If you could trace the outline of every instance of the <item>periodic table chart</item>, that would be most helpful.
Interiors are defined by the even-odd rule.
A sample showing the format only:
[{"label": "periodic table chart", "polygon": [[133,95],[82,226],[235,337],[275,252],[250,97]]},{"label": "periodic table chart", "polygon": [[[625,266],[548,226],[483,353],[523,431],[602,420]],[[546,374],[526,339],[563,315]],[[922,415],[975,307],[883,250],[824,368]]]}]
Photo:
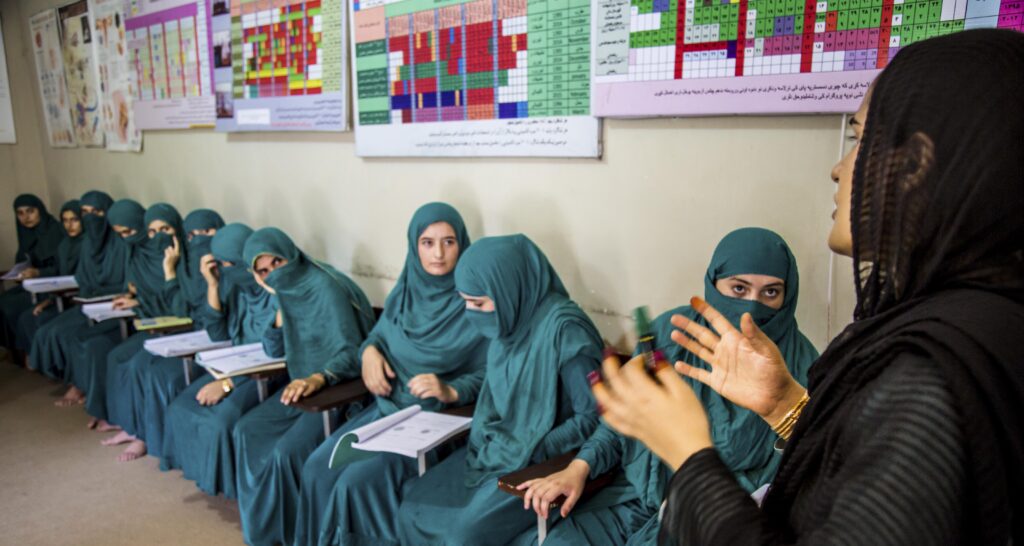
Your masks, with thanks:
[{"label": "periodic table chart", "polygon": [[927,38],[974,28],[1005,28],[1024,30],[1024,0],[594,0],[594,82],[592,112],[600,116],[690,115],[843,112],[855,110],[872,80],[902,47]]},{"label": "periodic table chart", "polygon": [[344,131],[347,127],[345,32],[346,0],[213,0],[210,19],[217,115],[216,128],[221,131]]},{"label": "periodic table chart", "polygon": [[590,113],[590,0],[352,0],[353,85],[357,154],[367,156],[525,156],[596,157],[600,154],[598,121]]}]

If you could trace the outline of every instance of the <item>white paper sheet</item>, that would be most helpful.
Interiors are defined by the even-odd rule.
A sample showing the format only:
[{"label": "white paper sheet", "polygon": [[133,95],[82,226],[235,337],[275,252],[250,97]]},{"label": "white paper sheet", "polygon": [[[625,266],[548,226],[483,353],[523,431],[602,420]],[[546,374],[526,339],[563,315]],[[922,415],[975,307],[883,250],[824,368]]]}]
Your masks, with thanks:
[{"label": "white paper sheet", "polygon": [[199,352],[231,346],[231,341],[213,341],[206,330],[191,332],[174,335],[162,336],[146,340],[143,347],[152,354],[165,357],[191,355]]},{"label": "white paper sheet", "polygon": [[26,291],[34,293],[46,293],[78,288],[78,285],[73,275],[71,276],[60,276],[29,279],[22,282],[22,286]]}]

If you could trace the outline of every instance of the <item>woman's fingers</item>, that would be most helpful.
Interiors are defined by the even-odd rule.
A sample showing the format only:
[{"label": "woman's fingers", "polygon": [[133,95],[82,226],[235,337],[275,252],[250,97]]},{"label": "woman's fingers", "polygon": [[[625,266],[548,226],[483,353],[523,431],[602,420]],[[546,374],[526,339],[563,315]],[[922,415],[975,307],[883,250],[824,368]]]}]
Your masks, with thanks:
[{"label": "woman's fingers", "polygon": [[713,351],[685,333],[676,329],[670,335],[671,339],[678,345],[706,362],[710,363],[714,360],[715,356]]},{"label": "woman's fingers", "polygon": [[696,367],[682,361],[677,361],[675,364],[675,369],[678,373],[696,380],[709,386],[711,386],[711,372],[701,368]]},{"label": "woman's fingers", "polygon": [[574,488],[569,491],[561,508],[560,513],[563,518],[567,517],[581,496],[582,492],[581,489]]},{"label": "woman's fingers", "polygon": [[[692,338],[702,346],[713,351],[715,346],[720,342],[720,336],[710,329],[681,315],[673,315],[671,322],[677,329],[686,332],[689,338]],[[682,343],[673,335],[673,340],[680,344]]]},{"label": "woman's fingers", "polygon": [[385,375],[390,378],[394,378],[397,376],[396,375],[386,361],[384,361],[383,364],[383,368]]},{"label": "woman's fingers", "polygon": [[728,319],[701,298],[695,296],[691,298],[691,306],[707,320],[719,336],[723,336],[728,332],[737,330]]}]

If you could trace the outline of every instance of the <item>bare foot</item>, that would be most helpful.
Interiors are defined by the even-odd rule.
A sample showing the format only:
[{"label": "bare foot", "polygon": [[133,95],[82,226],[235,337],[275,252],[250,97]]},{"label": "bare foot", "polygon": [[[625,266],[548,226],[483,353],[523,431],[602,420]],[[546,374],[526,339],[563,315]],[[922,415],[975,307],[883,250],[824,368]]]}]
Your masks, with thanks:
[{"label": "bare foot", "polygon": [[101,441],[101,445],[107,446],[111,446],[118,445],[134,441],[136,440],[136,437],[122,430],[115,435],[111,437],[105,439]]},{"label": "bare foot", "polygon": [[54,402],[55,406],[60,407],[69,407],[84,404],[85,400],[85,393],[73,385],[66,392],[62,398]]},{"label": "bare foot", "polygon": [[124,451],[118,455],[117,460],[119,462],[127,462],[143,457],[147,452],[145,442],[136,439],[131,441]]},{"label": "bare foot", "polygon": [[87,428],[99,432],[110,432],[122,430],[121,427],[112,424],[103,419],[91,418],[87,424]]}]

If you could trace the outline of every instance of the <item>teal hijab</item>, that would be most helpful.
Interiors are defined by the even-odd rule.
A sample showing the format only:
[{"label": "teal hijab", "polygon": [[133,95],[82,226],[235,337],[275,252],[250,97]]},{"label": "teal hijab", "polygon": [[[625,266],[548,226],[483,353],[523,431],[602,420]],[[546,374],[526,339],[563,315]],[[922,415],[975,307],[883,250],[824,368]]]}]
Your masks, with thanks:
[{"label": "teal hijab", "polygon": [[[725,235],[715,250],[705,276],[705,300],[717,309],[734,325],[738,327],[741,316],[748,311],[765,334],[777,344],[792,375],[802,384],[806,384],[808,370],[819,353],[799,330],[795,317],[799,292],[799,275],[796,261],[786,242],[777,233],[761,228],[742,228]],[[731,403],[702,383],[687,378],[705,407],[712,426],[712,437],[720,457],[734,473],[742,486],[750,492],[771,481],[781,459],[773,447],[776,436],[767,423],[754,413]],[[742,274],[770,275],[784,280],[784,299],[780,309],[775,310],[758,302],[733,298],[721,294],[715,286],[716,280]],[[662,314],[653,324],[658,345],[672,362],[680,360],[706,369],[708,365],[670,340],[673,328],[670,321],[671,314],[680,314],[703,325],[708,323],[688,305]]]},{"label": "teal hijab", "polygon": [[473,358],[482,363],[487,339],[475,331],[465,319],[465,303],[456,290],[454,271],[442,276],[432,275],[423,268],[418,253],[419,238],[430,225],[443,221],[453,228],[461,255],[470,247],[470,239],[462,218],[456,209],[446,203],[429,203],[419,208],[410,222],[407,232],[408,249],[404,268],[395,286],[387,297],[383,314],[360,351],[372,344],[382,352],[397,376],[392,392],[387,398],[377,398],[382,413],[387,414],[424,401],[408,392],[406,385],[411,378],[420,374],[449,374],[464,368]]},{"label": "teal hijab", "polygon": [[[79,262],[79,258],[84,237],[83,235],[84,231],[73,238],[64,231],[65,236],[59,245],[57,254],[58,270],[58,275],[73,275]],[[65,212],[71,212],[80,220],[82,219],[80,200],[70,200],[61,207],[60,214],[62,231],[63,229],[63,216]]]},{"label": "teal hijab", "polygon": [[276,293],[277,301],[284,319],[283,328],[288,373],[292,379],[306,377],[314,373],[324,373],[330,383],[341,379],[340,374],[353,375],[358,373],[358,348],[374,324],[375,319],[369,302],[359,287],[346,276],[329,265],[312,259],[303,253],[284,232],[276,228],[262,228],[251,235],[245,243],[244,252],[245,265],[253,269],[258,256],[267,254],[287,259],[287,264],[274,270],[264,280]]},{"label": "teal hijab", "polygon": [[218,213],[209,209],[197,209],[187,215],[183,223],[183,232],[179,234],[179,241],[182,255],[176,268],[179,285],[188,304],[190,310],[196,310],[202,307],[206,299],[207,284],[200,269],[201,257],[211,253],[211,243],[213,236],[205,235],[191,235],[192,231],[197,230],[219,229],[224,226],[224,221]]},{"label": "teal hijab", "polygon": [[[110,227],[107,216],[83,213],[82,217],[83,231],[79,264],[74,273],[82,296],[87,297],[102,295],[124,289],[126,263],[128,248],[122,239]],[[108,213],[114,202],[108,194],[98,191],[91,191],[84,194],[80,200],[80,204]]]},{"label": "teal hijab", "polygon": [[495,312],[465,311],[467,317],[481,333],[493,338],[488,350],[485,382],[476,405],[467,454],[466,486],[474,487],[503,473],[525,467],[536,447],[555,423],[559,367],[577,356],[586,356],[600,362],[602,341],[594,325],[582,310],[570,300],[562,282],[542,251],[524,234],[481,239],[465,252],[456,267],[455,282],[458,291],[470,296],[487,296],[495,302]]},{"label": "teal hijab", "polygon": [[35,268],[53,267],[56,263],[58,246],[64,237],[64,233],[60,222],[55,219],[47,210],[45,204],[36,196],[32,194],[21,194],[14,199],[13,208],[16,214],[18,208],[27,206],[38,209],[40,217],[39,223],[34,228],[28,228],[17,222],[17,229],[18,249],[16,255],[16,262],[28,261]]},{"label": "teal hijab", "polygon": [[[221,300],[232,302],[227,314],[228,334],[234,343],[254,342],[261,338],[265,330],[273,320],[276,306],[273,295],[263,289],[244,265],[243,249],[246,242],[254,231],[242,223],[233,223],[218,229],[210,244],[212,255],[220,262],[220,288]],[[223,263],[230,262],[230,267]]]}]

